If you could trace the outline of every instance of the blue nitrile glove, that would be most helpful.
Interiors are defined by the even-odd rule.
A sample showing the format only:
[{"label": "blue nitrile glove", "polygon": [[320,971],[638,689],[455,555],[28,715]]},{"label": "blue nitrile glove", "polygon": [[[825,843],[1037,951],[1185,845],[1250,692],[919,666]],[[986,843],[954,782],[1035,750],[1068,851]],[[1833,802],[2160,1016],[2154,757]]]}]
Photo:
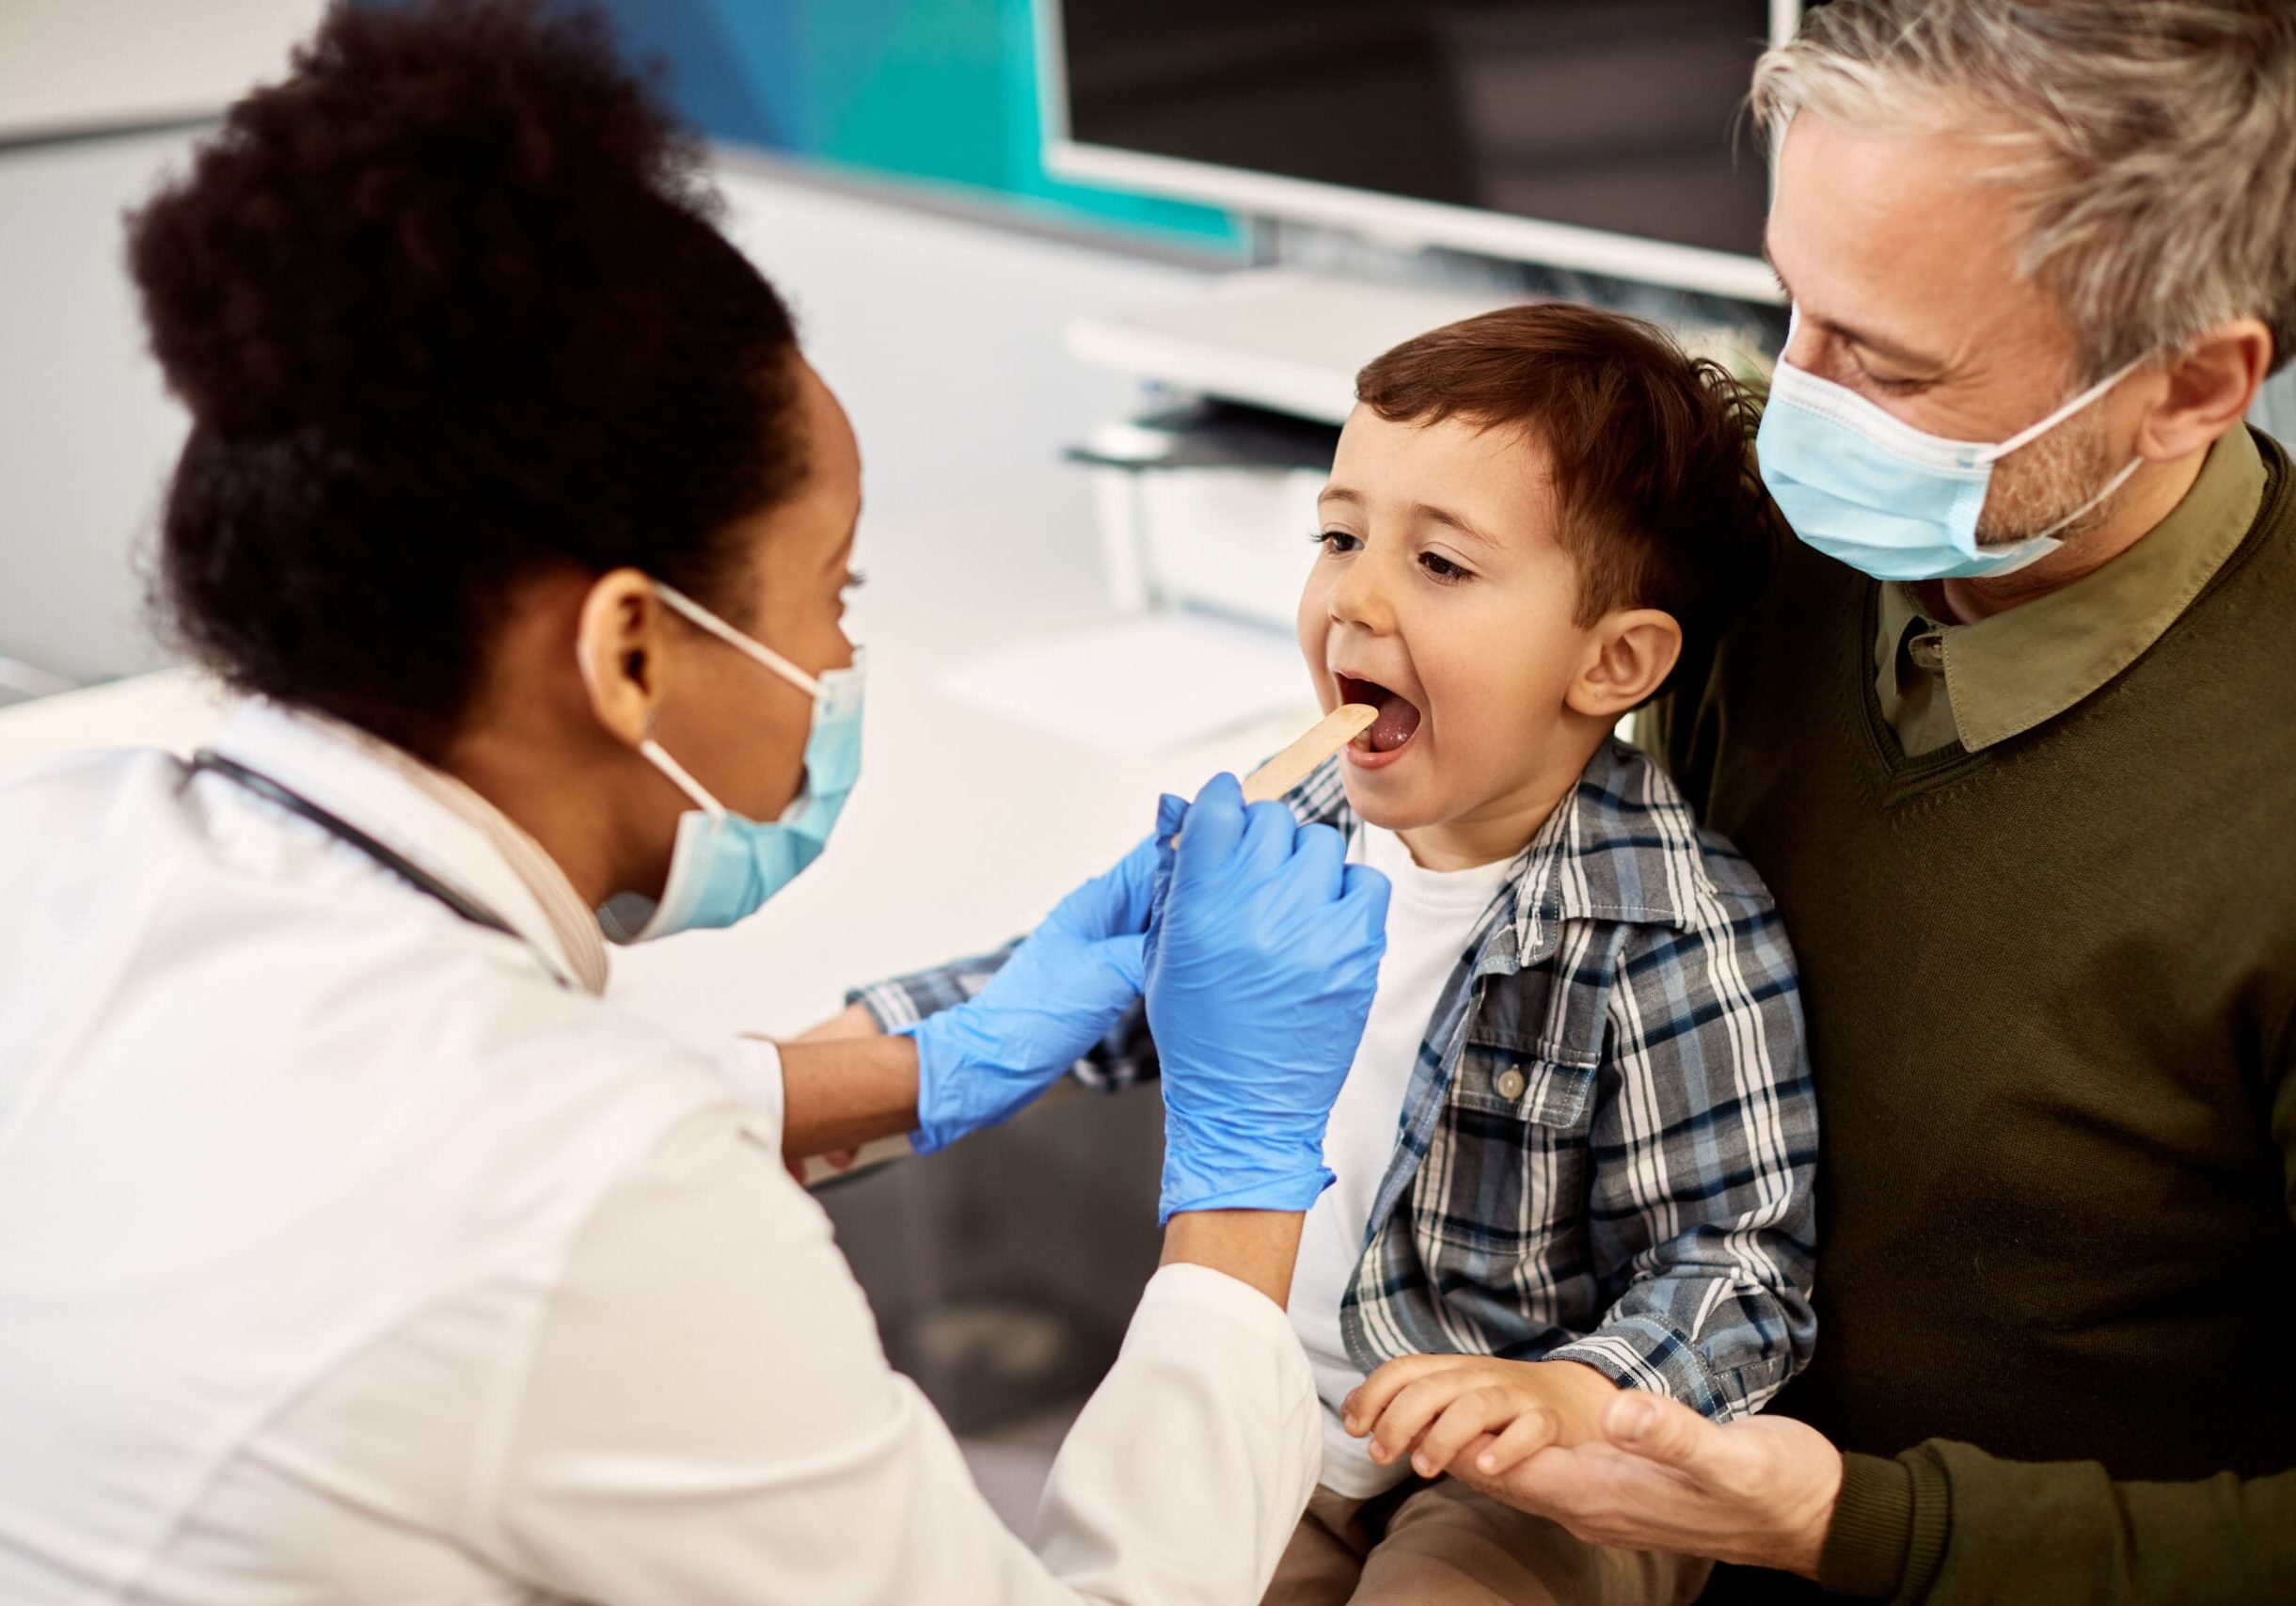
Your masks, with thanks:
[{"label": "blue nitrile glove", "polygon": [[973,1131],[1003,1121],[1033,1101],[1108,1033],[1141,995],[1143,941],[1162,851],[1154,836],[1142,840],[1115,868],[1070,892],[971,1000],[898,1029],[915,1041],[919,1056],[918,1129],[910,1137],[918,1153],[931,1153]]},{"label": "blue nitrile glove", "polygon": [[1327,825],[1300,826],[1279,802],[1243,805],[1238,782],[1225,773],[1212,779],[1185,812],[1184,829],[1158,893],[1144,959],[1148,1022],[1159,1054],[1167,1116],[1160,1220],[1180,1211],[1223,1208],[1306,1210],[1333,1178],[1322,1162],[1324,1127],[1360,1042],[1384,950],[1389,884],[1376,870],[1346,864],[1344,838]]}]

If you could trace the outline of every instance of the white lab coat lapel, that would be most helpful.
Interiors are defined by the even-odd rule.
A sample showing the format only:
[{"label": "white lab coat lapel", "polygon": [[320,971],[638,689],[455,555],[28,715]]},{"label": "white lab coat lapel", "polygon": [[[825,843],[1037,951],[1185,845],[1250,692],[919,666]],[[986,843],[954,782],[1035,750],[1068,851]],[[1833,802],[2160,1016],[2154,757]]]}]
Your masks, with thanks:
[{"label": "white lab coat lapel", "polygon": [[580,985],[562,944],[534,895],[484,833],[412,783],[331,722],[262,702],[243,704],[211,748],[270,779],[360,830],[494,914],[518,936],[561,983]]}]

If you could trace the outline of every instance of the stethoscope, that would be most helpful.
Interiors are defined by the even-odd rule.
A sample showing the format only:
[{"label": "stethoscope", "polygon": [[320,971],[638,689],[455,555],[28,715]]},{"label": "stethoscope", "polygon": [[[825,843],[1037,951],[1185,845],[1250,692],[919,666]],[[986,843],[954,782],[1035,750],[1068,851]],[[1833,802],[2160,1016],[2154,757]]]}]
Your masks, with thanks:
[{"label": "stethoscope", "polygon": [[203,772],[214,774],[287,812],[304,819],[361,852],[420,892],[429,896],[469,923],[520,941],[544,961],[545,967],[562,986],[569,985],[555,963],[492,910],[350,822],[275,779],[209,748],[197,751],[188,764],[187,780]]}]

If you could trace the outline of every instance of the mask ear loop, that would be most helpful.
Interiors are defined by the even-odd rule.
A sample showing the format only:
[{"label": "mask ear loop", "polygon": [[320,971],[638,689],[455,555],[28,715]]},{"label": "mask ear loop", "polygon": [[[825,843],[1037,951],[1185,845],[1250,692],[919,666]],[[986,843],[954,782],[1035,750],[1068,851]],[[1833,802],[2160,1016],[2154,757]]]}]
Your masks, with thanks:
[{"label": "mask ear loop", "polygon": [[[2140,357],[2072,398],[2051,415],[1992,449],[1985,459],[1989,465],[2026,445],[2095,403],[2145,363],[2146,358]],[[2094,495],[2028,541],[2056,540],[2056,533],[2106,501],[2127,483],[2143,464],[2142,454],[2134,456]]]},{"label": "mask ear loop", "polygon": [[2065,528],[2101,504],[2120,489],[2141,466],[2145,459],[2136,455],[2095,495],[2030,539],[2053,539],[2056,532]]},{"label": "mask ear loop", "polygon": [[2092,405],[2145,363],[2141,357],[2081,392],[2038,421],[1988,450],[1981,458],[1984,463],[1993,463],[2032,442]]},{"label": "mask ear loop", "polygon": [[722,818],[727,812],[655,739],[655,717],[649,712],[646,732],[638,746],[638,752],[651,762],[698,807],[714,819]]},{"label": "mask ear loop", "polygon": [[820,682],[775,651],[736,629],[667,583],[656,580],[653,587],[664,602],[696,627],[707,631],[796,686],[809,696],[818,699],[821,692]]},{"label": "mask ear loop", "polygon": [[[723,817],[727,811],[656,740],[657,715],[652,710],[648,710],[644,731],[636,751],[653,764],[698,807],[715,819]],[[578,672],[594,695],[597,689],[596,674],[578,643],[576,653]]]}]

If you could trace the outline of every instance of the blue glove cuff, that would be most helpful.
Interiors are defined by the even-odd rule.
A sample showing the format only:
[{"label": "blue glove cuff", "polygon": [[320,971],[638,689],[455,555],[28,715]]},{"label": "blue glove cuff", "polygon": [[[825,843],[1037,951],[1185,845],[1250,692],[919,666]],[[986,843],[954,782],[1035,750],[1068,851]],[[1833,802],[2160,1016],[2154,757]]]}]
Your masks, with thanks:
[{"label": "blue glove cuff", "polygon": [[1332,1172],[1322,1165],[1303,1171],[1265,1171],[1261,1174],[1242,1174],[1229,1170],[1216,1176],[1200,1176],[1185,1170],[1180,1175],[1167,1159],[1164,1168],[1164,1191],[1157,1201],[1157,1228],[1182,1211],[1307,1211],[1332,1184]]},{"label": "blue glove cuff", "polygon": [[917,1129],[909,1136],[917,1154],[931,1154],[964,1137],[980,1123],[977,1114],[965,1108],[955,1094],[965,1058],[963,1042],[951,1041],[968,1036],[959,1006],[897,1027],[892,1035],[907,1036],[915,1043],[918,1055]]}]

